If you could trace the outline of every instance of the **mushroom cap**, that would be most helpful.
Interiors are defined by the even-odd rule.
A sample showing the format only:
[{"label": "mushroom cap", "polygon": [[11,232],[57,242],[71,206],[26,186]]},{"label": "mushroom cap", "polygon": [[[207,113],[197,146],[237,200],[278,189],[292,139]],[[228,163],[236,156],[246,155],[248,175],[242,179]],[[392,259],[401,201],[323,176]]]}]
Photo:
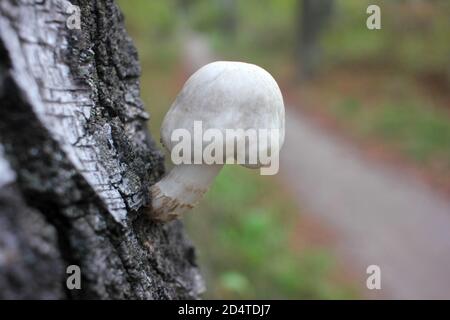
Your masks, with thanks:
[{"label": "mushroom cap", "polygon": [[[229,61],[218,61],[207,64],[194,73],[186,82],[163,120],[161,131],[161,141],[169,151],[179,142],[171,140],[172,132],[177,129],[186,129],[193,135],[194,121],[201,121],[203,132],[211,128],[220,130],[224,137],[224,162],[227,157],[236,157],[237,150],[225,150],[227,139],[226,129],[241,129],[245,130],[252,129],[277,129],[279,133],[278,150],[280,149],[284,141],[285,115],[283,99],[281,92],[276,82],[270,74],[262,68],[253,64]],[[264,147],[266,152],[274,151],[271,144],[262,147],[259,143],[249,146],[247,138],[246,152],[251,149],[258,152]],[[244,165],[257,168],[261,165],[259,157],[256,165]],[[203,142],[204,149],[210,142]],[[244,135],[237,139],[246,139]]]}]

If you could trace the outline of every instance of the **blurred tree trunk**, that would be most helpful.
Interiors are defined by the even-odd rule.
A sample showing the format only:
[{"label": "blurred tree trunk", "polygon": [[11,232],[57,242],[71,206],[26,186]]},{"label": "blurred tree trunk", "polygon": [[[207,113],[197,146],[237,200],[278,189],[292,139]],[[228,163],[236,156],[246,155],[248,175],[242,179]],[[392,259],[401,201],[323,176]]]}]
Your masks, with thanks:
[{"label": "blurred tree trunk", "polygon": [[299,39],[297,44],[298,50],[298,72],[300,79],[307,80],[314,76],[320,61],[321,56],[320,39],[321,32],[332,14],[333,8],[333,0],[300,0],[298,7],[298,29],[299,27],[298,35]]},{"label": "blurred tree trunk", "polygon": [[235,0],[220,0],[218,2],[221,14],[221,18],[219,22],[222,32],[230,37],[235,37],[237,30],[237,5]]},{"label": "blurred tree trunk", "polygon": [[[163,175],[162,156],[156,148],[146,128],[148,116],[140,99],[139,84],[140,69],[136,51],[124,28],[121,12],[112,0],[85,0],[72,3],[81,9],[81,29],[69,29],[67,20],[74,12],[69,1],[63,0],[1,0],[0,5],[0,298],[41,298],[162,299],[197,298],[204,287],[195,262],[194,248],[185,235],[182,224],[178,221],[164,225],[152,223],[139,209],[149,200],[147,188]],[[81,290],[69,290],[66,286],[66,267],[77,264],[81,269]]]}]

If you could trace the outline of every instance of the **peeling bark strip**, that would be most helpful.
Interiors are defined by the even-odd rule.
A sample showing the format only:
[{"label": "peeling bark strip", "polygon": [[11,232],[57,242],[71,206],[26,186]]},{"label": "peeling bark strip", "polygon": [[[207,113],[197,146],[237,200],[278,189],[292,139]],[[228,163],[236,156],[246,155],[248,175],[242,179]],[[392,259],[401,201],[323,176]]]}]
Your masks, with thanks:
[{"label": "peeling bark strip", "polygon": [[[152,223],[138,211],[148,200],[148,189],[163,173],[162,159],[146,129],[147,114],[140,99],[139,84],[140,71],[136,50],[124,28],[121,12],[112,0],[85,1],[45,0],[1,0],[0,5],[0,167],[0,189],[0,298],[49,298],[158,299],[197,298],[204,287],[195,262],[194,248],[185,235],[180,221],[162,225]],[[80,265],[82,275],[82,290],[66,290],[66,267],[72,264]],[[68,17],[67,9],[73,3],[81,8],[81,30],[71,30],[65,25]]]}]

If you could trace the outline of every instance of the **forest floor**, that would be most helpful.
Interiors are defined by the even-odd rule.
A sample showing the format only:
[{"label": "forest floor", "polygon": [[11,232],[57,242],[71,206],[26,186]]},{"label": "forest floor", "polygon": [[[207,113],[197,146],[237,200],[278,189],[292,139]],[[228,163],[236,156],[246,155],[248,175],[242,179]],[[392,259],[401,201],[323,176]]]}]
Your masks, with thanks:
[{"label": "forest floor", "polygon": [[[406,165],[409,161],[387,161],[386,157],[380,157],[359,147],[357,143],[329,126],[306,110],[297,107],[291,103],[304,104],[297,98],[288,97],[287,101],[291,105],[286,108],[286,140],[281,155],[280,180],[301,208],[306,208],[302,213],[310,223],[301,226],[299,231],[320,239],[333,247],[339,258],[339,264],[346,267],[346,277],[358,281],[364,289],[367,265],[377,265],[381,268],[382,290],[378,291],[363,290],[361,294],[366,297],[403,298],[450,298],[450,258],[448,254],[450,250],[450,202],[446,192],[433,188],[440,183],[429,183],[436,181],[427,170],[425,174],[414,165]],[[190,40],[184,43],[184,62],[187,72],[192,72],[202,65],[214,60],[207,43],[197,35],[191,35]]]},{"label": "forest floor", "polygon": [[[381,161],[368,158],[361,150],[332,132],[324,130],[309,117],[304,114],[288,109],[286,119],[286,141],[283,149],[280,168],[280,177],[289,187],[294,199],[298,199],[307,214],[311,214],[334,232],[334,246],[344,261],[353,261],[345,266],[353,266],[349,272],[352,278],[364,280],[367,276],[366,267],[373,264],[381,267],[382,277],[382,285],[381,296],[389,298],[450,298],[450,279],[448,275],[450,268],[450,236],[448,232],[450,225],[450,203],[447,197],[437,192],[422,180],[409,174],[397,167]],[[378,296],[378,292],[367,292],[368,296]]]}]

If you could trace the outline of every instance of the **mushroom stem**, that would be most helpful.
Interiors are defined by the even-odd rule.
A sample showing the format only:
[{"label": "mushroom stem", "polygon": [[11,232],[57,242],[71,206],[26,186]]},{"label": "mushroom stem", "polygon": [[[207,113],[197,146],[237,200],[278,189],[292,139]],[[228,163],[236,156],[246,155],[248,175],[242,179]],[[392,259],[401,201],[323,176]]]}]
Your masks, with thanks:
[{"label": "mushroom stem", "polygon": [[150,188],[151,200],[151,209],[149,213],[153,220],[164,221],[169,221],[177,218],[185,211],[194,207],[199,201],[221,169],[223,165],[213,164],[215,165],[197,164],[182,164],[176,166],[164,177]]}]

